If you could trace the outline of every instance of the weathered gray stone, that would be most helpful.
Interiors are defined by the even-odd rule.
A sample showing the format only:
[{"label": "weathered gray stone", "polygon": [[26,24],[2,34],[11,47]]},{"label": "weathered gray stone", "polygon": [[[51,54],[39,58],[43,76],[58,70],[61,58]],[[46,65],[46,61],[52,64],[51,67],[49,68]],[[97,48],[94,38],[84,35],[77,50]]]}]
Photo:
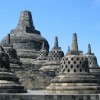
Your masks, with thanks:
[{"label": "weathered gray stone", "polygon": [[10,42],[10,34],[8,34],[7,39],[7,41],[5,45],[3,45],[3,46],[5,53],[7,53],[9,56],[9,58],[11,70],[18,70],[19,68],[22,69],[20,68],[24,69],[20,66],[22,65],[22,61],[21,63],[20,60],[17,55],[17,51],[13,48],[13,46]]},{"label": "weathered gray stone", "polygon": [[53,95],[45,94],[40,94],[42,93],[38,94],[33,94],[30,93],[26,94],[9,94],[11,95],[7,94],[0,94],[0,100],[99,100],[100,98],[98,94],[96,95],[81,95],[83,94],[79,95],[74,95],[76,94],[72,95],[63,95],[51,94]]},{"label": "weathered gray stone", "polygon": [[73,35],[72,48],[72,50],[68,52],[68,54],[64,57],[62,58],[61,63],[61,68],[59,72],[59,75],[52,80],[52,82],[47,88],[46,92],[49,93],[56,93],[61,94],[59,93],[66,94],[89,94],[100,93],[100,80],[96,78],[96,77],[91,74],[90,74],[89,70],[88,61],[87,57],[82,54],[82,51],[78,51],[78,49],[77,36],[75,32]]},{"label": "weathered gray stone", "polygon": [[93,55],[95,54],[91,52],[91,46],[92,45],[88,44],[88,51],[85,55],[88,57],[89,68],[93,68],[98,67],[97,59],[95,55]]},{"label": "weathered gray stone", "polygon": [[95,75],[99,80],[100,78],[100,68],[97,61],[97,57],[94,55],[95,54],[91,52],[91,46],[92,45],[88,44],[88,52],[85,54],[88,58],[89,69],[91,73],[91,74]]},{"label": "weathered gray stone", "polygon": [[40,72],[39,70],[42,64],[42,62],[40,63],[36,60],[32,59],[24,58],[19,59],[23,62],[22,67],[24,67],[24,69],[20,69],[19,67],[19,70],[15,70],[15,72],[20,79],[21,84],[25,86],[26,87],[28,88],[26,89],[45,89],[50,83],[52,78],[45,75],[41,73]]},{"label": "weathered gray stone", "polygon": [[[39,52],[42,46],[43,41],[45,43],[45,47],[48,52],[49,50],[49,45],[46,39],[42,37],[39,31],[35,30],[35,28],[33,24],[31,12],[29,11],[25,11],[21,12],[21,13],[18,24],[16,29],[12,30],[11,30],[10,34],[11,38],[11,45],[12,43],[14,47],[17,51],[19,57],[22,58],[28,58],[26,57],[31,58],[36,58],[38,56],[38,52]],[[1,42],[2,45],[6,44],[7,37],[5,37]]]},{"label": "weathered gray stone", "polygon": [[41,60],[39,61],[43,60],[47,60],[48,55],[48,51],[46,50],[44,46],[44,42],[43,41],[42,47],[39,53],[38,52],[38,56],[36,60]]},{"label": "weathered gray stone", "polygon": [[19,80],[16,76],[10,69],[9,58],[8,54],[5,53],[3,48],[2,47],[1,45],[0,47],[0,93],[23,93],[27,92],[25,88],[21,85],[20,86]]},{"label": "weathered gray stone", "polygon": [[59,38],[55,37],[54,47],[52,48],[48,55],[48,59],[47,60],[40,69],[42,71],[44,72],[42,73],[45,73],[49,76],[53,76],[54,77],[58,72],[60,68],[60,63],[61,59],[64,55],[63,50],[62,52],[61,47],[58,46],[58,39]]}]

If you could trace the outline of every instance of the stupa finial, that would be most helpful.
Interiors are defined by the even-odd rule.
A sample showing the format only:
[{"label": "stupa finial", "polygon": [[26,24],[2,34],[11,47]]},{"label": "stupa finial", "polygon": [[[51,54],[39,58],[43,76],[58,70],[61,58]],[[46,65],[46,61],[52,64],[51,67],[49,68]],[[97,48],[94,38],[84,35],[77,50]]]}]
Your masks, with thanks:
[{"label": "stupa finial", "polygon": [[10,44],[10,34],[8,34],[7,37],[7,44]]},{"label": "stupa finial", "polygon": [[75,33],[73,33],[72,46],[72,51],[78,51],[78,45],[77,38],[77,34]]},{"label": "stupa finial", "polygon": [[91,51],[91,46],[92,45],[88,44],[88,52],[90,55]]},{"label": "stupa finial", "polygon": [[58,37],[56,36],[55,38],[54,47],[57,48],[58,48]]},{"label": "stupa finial", "polygon": [[35,29],[34,24],[33,26],[32,15],[30,11],[22,11],[20,15],[19,22],[18,23],[17,30],[29,32],[33,32]]},{"label": "stupa finial", "polygon": [[68,46],[68,53],[70,50],[70,46]]}]

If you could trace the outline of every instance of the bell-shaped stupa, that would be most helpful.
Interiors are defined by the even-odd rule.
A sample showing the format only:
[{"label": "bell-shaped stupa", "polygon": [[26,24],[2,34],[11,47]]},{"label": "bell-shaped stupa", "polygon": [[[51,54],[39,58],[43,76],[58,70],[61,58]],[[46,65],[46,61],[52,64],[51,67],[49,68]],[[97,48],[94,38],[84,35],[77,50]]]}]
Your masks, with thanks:
[{"label": "bell-shaped stupa", "polygon": [[[17,51],[18,56],[21,58],[37,58],[38,54],[38,53],[40,50],[42,46],[43,41],[45,43],[45,47],[48,52],[49,50],[49,45],[46,39],[42,37],[40,31],[36,30],[34,25],[33,24],[32,15],[30,11],[22,11],[20,15],[19,21],[16,29],[12,30],[11,30],[10,34],[11,38],[11,45],[12,43],[14,47]],[[5,37],[1,42],[2,45],[6,44],[7,37]]]},{"label": "bell-shaped stupa", "polygon": [[100,89],[99,80],[94,76],[90,74],[89,70],[88,61],[87,57],[82,54],[82,51],[79,51],[78,48],[77,35],[75,32],[73,35],[72,46],[72,48],[65,57],[62,58],[61,63],[61,68],[59,72],[59,75],[55,77],[52,81],[52,82],[47,88],[46,92],[51,93],[70,94],[89,94],[100,93]]},{"label": "bell-shaped stupa", "polygon": [[37,60],[47,60],[48,54],[48,52],[45,47],[44,43],[43,41],[42,47],[39,53],[38,54]]},{"label": "bell-shaped stupa", "polygon": [[93,68],[98,67],[97,58],[94,54],[94,53],[91,52],[91,46],[92,45],[88,44],[88,53],[87,51],[86,55],[88,58],[88,60],[89,68]]},{"label": "bell-shaped stupa", "polygon": [[47,61],[48,55],[48,51],[46,50],[44,42],[43,41],[42,47],[39,53],[38,52],[38,57],[34,60],[34,64],[36,64],[39,68],[40,69],[43,64]]},{"label": "bell-shaped stupa", "polygon": [[94,53],[91,52],[91,46],[92,45],[88,44],[88,52],[84,55],[86,55],[88,59],[88,63],[90,72],[96,76],[96,77],[100,79],[100,68],[97,61],[97,58]]},{"label": "bell-shaped stupa", "polygon": [[25,86],[20,85],[19,81],[19,77],[18,79],[17,76],[11,71],[9,62],[9,58],[8,54],[5,53],[4,50],[0,44],[0,93],[26,93],[27,92],[25,88],[23,87]]},{"label": "bell-shaped stupa", "polygon": [[68,46],[68,49],[66,55],[70,52],[70,46]]},{"label": "bell-shaped stupa", "polygon": [[10,66],[12,70],[17,70],[23,68],[21,67],[22,63],[18,57],[17,55],[17,51],[13,48],[13,46],[10,42],[10,34],[8,34],[7,39],[6,45],[5,43],[3,46],[3,47],[5,51],[5,54],[6,52],[9,56]]},{"label": "bell-shaped stupa", "polygon": [[62,58],[64,55],[63,50],[62,52],[61,47],[58,46],[58,39],[59,38],[55,37],[54,47],[52,48],[48,55],[48,57],[46,63],[44,63],[42,67],[39,69],[42,71],[46,73],[47,73],[47,75],[53,76],[54,75],[55,77],[55,73],[58,73],[58,71],[60,68],[60,62]]}]

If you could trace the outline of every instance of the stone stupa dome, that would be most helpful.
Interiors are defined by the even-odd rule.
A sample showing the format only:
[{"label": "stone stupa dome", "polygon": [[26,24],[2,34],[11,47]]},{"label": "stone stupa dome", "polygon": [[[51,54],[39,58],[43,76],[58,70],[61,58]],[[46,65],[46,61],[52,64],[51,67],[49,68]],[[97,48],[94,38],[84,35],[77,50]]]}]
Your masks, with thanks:
[{"label": "stone stupa dome", "polygon": [[38,54],[37,60],[47,60],[48,55],[48,51],[46,50],[44,46],[44,42],[43,41],[42,47],[39,53]]},{"label": "stone stupa dome", "polygon": [[58,41],[58,37],[55,37],[54,47],[52,48],[48,54],[47,60],[42,66],[40,69],[42,71],[46,73],[47,73],[48,76],[53,76],[54,78],[55,74],[57,74],[60,68],[60,62],[63,56],[64,56],[64,52],[62,50],[60,46],[59,48]]},{"label": "stone stupa dome", "polygon": [[[42,46],[43,41],[45,43],[45,47],[48,52],[49,50],[49,45],[47,40],[43,37],[41,35],[40,31],[36,30],[33,24],[32,16],[30,11],[22,11],[20,15],[19,21],[17,26],[16,29],[11,30],[10,32],[11,40],[11,44],[13,44],[14,48],[17,50],[18,54],[19,57],[23,58],[27,57],[32,58],[36,58],[38,54],[38,50],[39,52]],[[1,42],[2,45],[6,44],[7,38],[8,37],[4,37],[2,41]]]},{"label": "stone stupa dome", "polygon": [[88,62],[89,66],[89,68],[98,67],[97,58],[94,54],[94,53],[91,52],[91,46],[92,45],[88,44],[88,51],[85,55],[87,56],[89,64]]},{"label": "stone stupa dome", "polygon": [[100,80],[100,68],[98,64],[97,58],[94,53],[93,54],[91,50],[91,46],[92,45],[88,44],[88,51],[85,55],[87,56],[88,60],[89,69],[92,75],[93,74],[94,75]]},{"label": "stone stupa dome", "polygon": [[92,74],[90,74],[88,63],[88,59],[87,56],[86,56],[82,54],[83,52],[78,50],[77,34],[75,33],[73,34],[72,45],[72,49],[69,51],[68,51],[67,55],[64,56],[61,61],[61,65],[59,73],[59,75],[55,77],[55,78],[51,80],[51,83],[47,88],[46,92],[49,93],[67,94],[91,94],[100,93],[100,80],[97,78]]},{"label": "stone stupa dome", "polygon": [[0,93],[27,93],[27,92],[26,88],[23,88],[25,87],[20,84],[19,79],[14,72],[11,71],[9,58],[8,54],[6,54],[2,46],[0,44]]}]

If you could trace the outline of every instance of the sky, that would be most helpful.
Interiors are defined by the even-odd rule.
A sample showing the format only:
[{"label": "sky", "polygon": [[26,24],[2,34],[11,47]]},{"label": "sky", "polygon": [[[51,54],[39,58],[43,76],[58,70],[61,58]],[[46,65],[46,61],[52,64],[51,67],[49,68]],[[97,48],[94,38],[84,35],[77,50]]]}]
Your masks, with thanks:
[{"label": "sky", "polygon": [[36,29],[40,31],[42,36],[46,38],[48,41],[50,46],[50,50],[54,45],[54,40],[55,36],[58,36],[59,42],[59,46],[61,47],[65,54],[66,54],[69,45],[71,48],[72,39],[72,35],[73,33],[77,33],[78,43],[79,50],[82,50],[84,54],[87,53],[88,45],[90,42],[92,51],[96,56],[98,61],[99,66],[100,64],[100,0],[1,0],[0,3],[0,41],[2,40],[4,36],[5,36],[11,31],[9,30],[15,29],[18,23],[19,18],[21,11],[27,10],[31,11],[34,25]]}]

